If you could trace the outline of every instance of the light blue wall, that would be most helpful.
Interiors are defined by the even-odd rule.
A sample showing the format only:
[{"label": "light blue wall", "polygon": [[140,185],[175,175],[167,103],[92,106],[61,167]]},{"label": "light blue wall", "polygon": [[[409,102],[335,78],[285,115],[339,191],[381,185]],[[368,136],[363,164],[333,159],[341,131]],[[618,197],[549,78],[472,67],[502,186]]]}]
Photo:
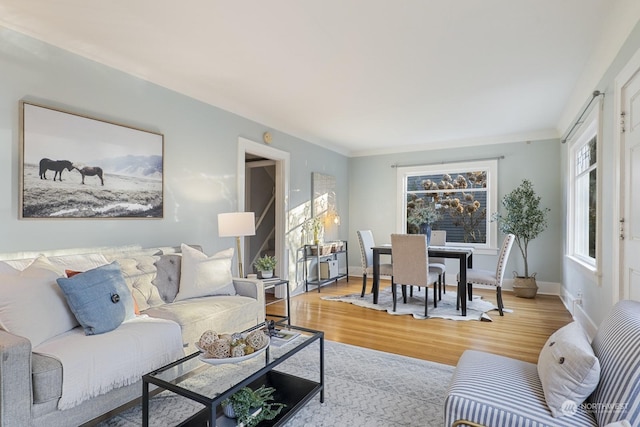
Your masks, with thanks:
[{"label": "light blue wall", "polygon": [[[617,161],[615,157],[614,140],[618,127],[619,119],[614,116],[614,80],[634,54],[640,49],[640,25],[638,23],[596,87],[592,88],[605,92],[602,115],[602,138],[599,142],[598,155],[602,157],[598,175],[602,182],[602,269],[600,278],[586,272],[569,259],[564,260],[564,274],[563,281],[569,296],[576,296],[578,291],[582,291],[584,312],[590,321],[596,326],[602,321],[614,302],[614,294],[618,294],[619,282],[613,283],[614,272],[619,269],[619,265],[612,258],[613,249],[619,244],[618,218],[614,217],[611,207],[618,203],[616,187],[620,172],[617,168]],[[570,144],[563,144],[562,156],[563,173],[562,182],[567,183],[566,170],[568,152]],[[563,217],[567,216],[567,206],[563,203]],[[585,94],[585,102],[588,98],[590,94]],[[564,194],[569,191],[565,187]]]},{"label": "light blue wall", "polygon": [[[377,243],[390,243],[390,234],[398,231],[396,227],[397,204],[396,169],[390,165],[414,165],[468,160],[504,156],[498,163],[498,182],[499,200],[525,179],[531,180],[543,206],[551,208],[548,229],[529,245],[529,273],[537,272],[537,280],[560,283],[562,278],[562,223],[560,169],[559,157],[561,148],[560,140],[530,141],[473,147],[351,158],[349,170],[350,178],[350,226],[349,239],[355,243],[357,239],[356,233],[357,229],[372,229]],[[483,255],[474,255],[474,267],[494,269],[497,261],[497,256]],[[522,257],[515,246],[508,263],[508,277],[515,270],[523,271]],[[350,258],[357,261],[360,257],[356,244],[350,246]],[[504,237],[499,234],[499,242]]]},{"label": "light blue wall", "polygon": [[[345,234],[348,226],[348,161],[346,157],[257,123],[62,50],[12,31],[0,27],[0,166],[0,252],[112,245],[140,244],[144,246],[171,245],[187,242],[201,243],[207,253],[235,245],[232,238],[217,238],[217,213],[232,211],[237,208],[237,146],[239,137],[261,142],[263,132],[269,130],[273,135],[273,147],[291,153],[290,204],[291,208],[309,201],[311,190],[311,173],[317,171],[335,175],[338,186],[338,209],[343,221],[342,228]],[[21,98],[91,116],[162,133],[165,137],[164,170],[164,220],[18,220],[19,159],[19,102]]]}]

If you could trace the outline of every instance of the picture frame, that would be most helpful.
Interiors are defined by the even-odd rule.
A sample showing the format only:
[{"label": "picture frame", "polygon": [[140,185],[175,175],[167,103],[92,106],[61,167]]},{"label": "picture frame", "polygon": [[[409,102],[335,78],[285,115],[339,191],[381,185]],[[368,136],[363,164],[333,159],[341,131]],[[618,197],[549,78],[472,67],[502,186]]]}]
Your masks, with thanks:
[{"label": "picture frame", "polygon": [[20,104],[20,168],[19,219],[74,219],[78,218],[127,219],[163,219],[164,173],[164,134],[157,133],[22,100]]}]

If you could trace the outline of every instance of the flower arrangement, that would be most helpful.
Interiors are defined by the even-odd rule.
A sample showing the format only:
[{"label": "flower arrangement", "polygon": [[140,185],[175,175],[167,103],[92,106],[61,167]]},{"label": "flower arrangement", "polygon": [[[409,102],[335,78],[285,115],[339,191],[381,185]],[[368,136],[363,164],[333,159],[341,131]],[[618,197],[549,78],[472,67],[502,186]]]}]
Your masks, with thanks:
[{"label": "flower arrangement", "polygon": [[434,204],[427,203],[423,198],[416,197],[407,204],[407,223],[418,228],[425,224],[431,225],[443,218],[442,215]]},{"label": "flower arrangement", "polygon": [[256,260],[254,264],[258,271],[272,271],[277,264],[277,260],[274,256],[270,256],[266,254]]},{"label": "flower arrangement", "polygon": [[319,235],[323,228],[323,223],[319,217],[313,217],[306,220],[303,225],[306,232],[313,233],[313,240],[316,245],[319,240]]}]

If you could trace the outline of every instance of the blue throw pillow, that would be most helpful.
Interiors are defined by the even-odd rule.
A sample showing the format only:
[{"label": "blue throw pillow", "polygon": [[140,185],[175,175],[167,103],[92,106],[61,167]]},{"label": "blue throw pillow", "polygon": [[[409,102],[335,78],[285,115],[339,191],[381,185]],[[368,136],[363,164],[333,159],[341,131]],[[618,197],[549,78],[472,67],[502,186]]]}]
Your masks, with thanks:
[{"label": "blue throw pillow", "polygon": [[77,274],[70,278],[58,278],[57,282],[63,292],[72,311],[83,328],[86,335],[92,335],[104,333],[117,328],[123,321],[134,317],[133,300],[130,292],[122,275],[120,266],[117,262],[116,262]]}]

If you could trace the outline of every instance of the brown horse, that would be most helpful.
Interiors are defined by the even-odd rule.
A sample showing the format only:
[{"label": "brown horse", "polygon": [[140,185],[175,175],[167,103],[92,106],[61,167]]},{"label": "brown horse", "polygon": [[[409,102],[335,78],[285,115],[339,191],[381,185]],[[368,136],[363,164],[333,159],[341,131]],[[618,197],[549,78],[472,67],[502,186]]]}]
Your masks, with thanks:
[{"label": "brown horse", "polygon": [[82,184],[85,184],[84,180],[86,175],[87,176],[98,176],[101,182],[101,185],[104,186],[103,173],[103,172],[102,168],[98,167],[85,167],[81,168],[81,169],[76,167],[76,171],[77,170],[81,173],[82,177]]},{"label": "brown horse", "polygon": [[55,171],[53,180],[55,181],[57,176],[60,182],[62,180],[62,173],[65,168],[69,171],[75,168],[70,161],[66,160],[52,160],[48,158],[42,158],[39,163],[39,171],[40,179],[46,179],[46,171],[51,170]]}]

